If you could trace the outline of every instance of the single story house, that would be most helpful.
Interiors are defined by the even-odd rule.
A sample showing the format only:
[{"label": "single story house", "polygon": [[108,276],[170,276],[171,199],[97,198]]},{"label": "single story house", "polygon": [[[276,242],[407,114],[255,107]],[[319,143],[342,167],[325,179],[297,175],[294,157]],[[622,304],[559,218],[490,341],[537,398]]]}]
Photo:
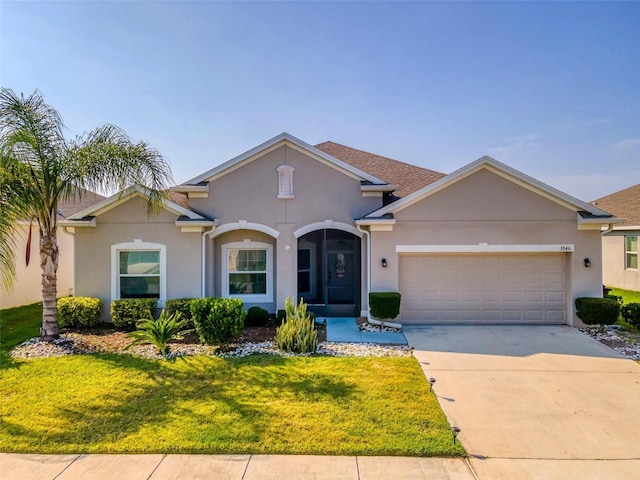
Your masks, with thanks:
[{"label": "single story house", "polygon": [[447,175],[330,142],[312,146],[287,133],[283,133],[173,188],[161,214],[147,218],[144,206],[145,190],[134,186],[71,216],[63,224],[75,232],[75,294],[99,297],[107,304],[119,298],[156,297],[161,307],[168,298],[218,296],[241,298],[247,307],[258,305],[272,312],[282,308],[287,297],[304,299],[318,316],[368,316],[368,292],[395,291],[402,293],[400,323],[484,323],[577,324],[573,302],[577,296],[602,296],[601,228],[617,221],[612,215],[555,189],[489,157],[483,157]]},{"label": "single story house", "polygon": [[[33,221],[32,228],[31,246],[28,265],[26,259],[28,234],[30,227],[30,221],[19,222],[15,230],[14,237],[16,264],[16,275],[13,286],[10,290],[0,284],[0,309],[12,308],[42,301],[41,282],[42,270],[40,265],[39,244],[40,238],[37,222]],[[60,225],[57,231],[57,236],[59,252],[59,261],[57,275],[58,297],[70,295],[73,291],[73,241],[70,232]],[[82,197],[63,202],[59,205],[58,214],[58,222],[62,221],[77,212],[85,209],[99,201],[104,200],[103,196],[90,192],[85,192]]]},{"label": "single story house", "polygon": [[605,196],[591,203],[595,206],[611,213],[625,221],[604,232],[602,245],[603,251],[603,281],[605,285],[635,291],[640,291],[640,270],[638,266],[638,240],[640,236],[640,184],[639,184]]}]

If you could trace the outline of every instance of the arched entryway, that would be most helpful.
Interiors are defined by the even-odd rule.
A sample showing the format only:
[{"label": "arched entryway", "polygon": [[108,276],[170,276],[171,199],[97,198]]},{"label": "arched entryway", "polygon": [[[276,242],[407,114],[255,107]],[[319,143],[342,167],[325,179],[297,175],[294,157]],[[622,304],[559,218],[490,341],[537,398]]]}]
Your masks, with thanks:
[{"label": "arched entryway", "polygon": [[360,312],[361,250],[361,243],[360,238],[352,233],[335,229],[320,229],[308,233],[298,238],[298,301],[301,297],[308,305],[308,309],[319,316],[336,317],[351,317],[358,316]]}]

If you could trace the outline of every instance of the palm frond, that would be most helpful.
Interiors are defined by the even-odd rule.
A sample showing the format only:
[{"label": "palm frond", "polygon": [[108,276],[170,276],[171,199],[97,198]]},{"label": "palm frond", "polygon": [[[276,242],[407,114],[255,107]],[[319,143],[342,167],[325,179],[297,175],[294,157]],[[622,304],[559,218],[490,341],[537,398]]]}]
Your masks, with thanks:
[{"label": "palm frond", "polygon": [[140,185],[148,190],[147,208],[150,213],[156,213],[166,196],[166,192],[172,181],[170,166],[164,157],[157,151],[144,142],[134,143],[118,126],[106,125],[91,132],[83,137],[77,138],[70,146],[69,151],[68,174],[72,184],[85,189],[107,194],[115,190],[122,190],[131,185]]}]

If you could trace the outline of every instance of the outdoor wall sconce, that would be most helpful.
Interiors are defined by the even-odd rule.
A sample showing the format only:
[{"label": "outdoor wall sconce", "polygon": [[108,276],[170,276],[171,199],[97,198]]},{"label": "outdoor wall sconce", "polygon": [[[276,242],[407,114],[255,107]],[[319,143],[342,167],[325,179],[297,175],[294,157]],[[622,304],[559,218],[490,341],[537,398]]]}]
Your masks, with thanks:
[{"label": "outdoor wall sconce", "polygon": [[584,264],[585,268],[589,268],[591,267],[591,263],[589,258],[585,258],[584,260]]},{"label": "outdoor wall sconce", "polygon": [[456,439],[458,435],[460,432],[460,428],[456,426],[454,426],[451,428],[453,436],[453,441],[454,445],[456,443]]},{"label": "outdoor wall sconce", "polygon": [[381,265],[383,268],[387,268],[387,262],[386,258],[382,258],[381,261]]}]

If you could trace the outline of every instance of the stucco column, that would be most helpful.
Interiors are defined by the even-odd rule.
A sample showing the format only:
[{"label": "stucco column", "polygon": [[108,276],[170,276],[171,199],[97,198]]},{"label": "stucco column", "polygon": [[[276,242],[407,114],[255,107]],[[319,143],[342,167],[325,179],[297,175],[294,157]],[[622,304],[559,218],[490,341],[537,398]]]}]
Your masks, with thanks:
[{"label": "stucco column", "polygon": [[290,297],[296,304],[297,296],[297,240],[294,235],[296,224],[292,223],[281,223],[276,225],[280,234],[276,242],[276,301],[277,309],[283,309],[285,304],[285,298]]}]

